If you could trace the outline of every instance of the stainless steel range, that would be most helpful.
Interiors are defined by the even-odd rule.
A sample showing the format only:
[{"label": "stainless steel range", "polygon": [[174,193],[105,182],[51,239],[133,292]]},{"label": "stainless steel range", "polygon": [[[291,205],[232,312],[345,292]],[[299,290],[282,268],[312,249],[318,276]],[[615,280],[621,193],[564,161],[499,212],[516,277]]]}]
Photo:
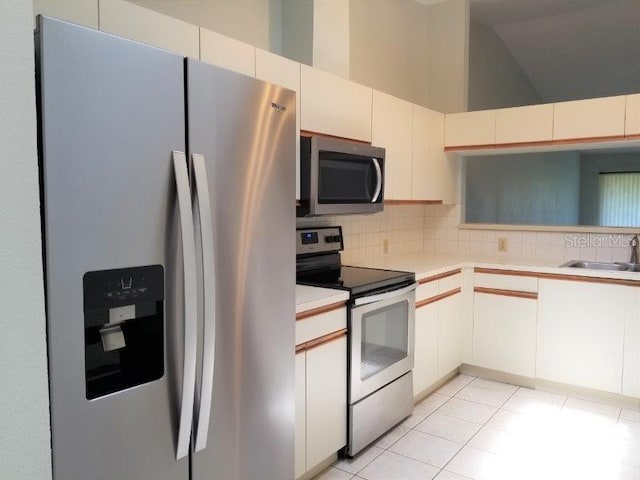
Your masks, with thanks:
[{"label": "stainless steel range", "polygon": [[297,283],[307,285],[346,290],[350,292],[348,324],[349,351],[348,420],[349,424],[346,455],[353,456],[410,414],[413,409],[413,390],[412,373],[414,355],[415,290],[417,286],[414,273],[347,266],[341,264],[340,252],[343,248],[342,230],[340,226],[297,229]]}]

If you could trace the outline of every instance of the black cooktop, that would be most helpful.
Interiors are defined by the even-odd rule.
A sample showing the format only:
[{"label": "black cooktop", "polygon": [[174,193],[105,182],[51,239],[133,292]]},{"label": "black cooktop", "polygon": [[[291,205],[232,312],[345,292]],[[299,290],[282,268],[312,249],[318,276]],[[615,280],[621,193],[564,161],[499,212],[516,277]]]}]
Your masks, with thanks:
[{"label": "black cooktop", "polygon": [[415,280],[415,275],[409,272],[405,272],[370,268],[337,265],[320,269],[297,273],[297,284],[337,289],[341,289],[350,291],[351,295],[355,295],[378,290],[385,290],[391,287],[399,288],[404,285],[413,283]]}]

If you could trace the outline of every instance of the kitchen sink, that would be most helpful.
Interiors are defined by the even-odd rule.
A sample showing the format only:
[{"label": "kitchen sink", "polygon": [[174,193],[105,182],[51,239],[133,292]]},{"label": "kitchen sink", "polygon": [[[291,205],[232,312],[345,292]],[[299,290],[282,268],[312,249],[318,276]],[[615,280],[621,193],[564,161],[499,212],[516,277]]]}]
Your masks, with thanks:
[{"label": "kitchen sink", "polygon": [[640,264],[627,263],[621,262],[599,262],[589,261],[573,260],[560,266],[565,267],[597,270],[618,271],[640,272]]}]

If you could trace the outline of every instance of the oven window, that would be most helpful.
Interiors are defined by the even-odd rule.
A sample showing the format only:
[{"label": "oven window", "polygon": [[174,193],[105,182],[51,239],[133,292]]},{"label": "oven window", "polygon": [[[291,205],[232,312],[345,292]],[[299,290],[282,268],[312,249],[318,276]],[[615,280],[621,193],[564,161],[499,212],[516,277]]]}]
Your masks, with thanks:
[{"label": "oven window", "polygon": [[318,203],[330,204],[341,203],[371,203],[376,188],[377,175],[372,158],[321,151],[319,155]]},{"label": "oven window", "polygon": [[363,314],[362,319],[361,368],[361,381],[372,376],[408,356],[408,301],[403,301]]}]

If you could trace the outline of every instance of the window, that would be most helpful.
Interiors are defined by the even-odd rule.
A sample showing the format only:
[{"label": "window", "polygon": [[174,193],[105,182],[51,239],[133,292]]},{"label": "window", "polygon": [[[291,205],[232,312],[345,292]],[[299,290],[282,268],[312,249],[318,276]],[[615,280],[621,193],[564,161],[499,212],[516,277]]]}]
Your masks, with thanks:
[{"label": "window", "polygon": [[614,173],[599,173],[599,224],[609,226],[627,226],[634,227],[640,225],[640,172],[618,172]]}]

